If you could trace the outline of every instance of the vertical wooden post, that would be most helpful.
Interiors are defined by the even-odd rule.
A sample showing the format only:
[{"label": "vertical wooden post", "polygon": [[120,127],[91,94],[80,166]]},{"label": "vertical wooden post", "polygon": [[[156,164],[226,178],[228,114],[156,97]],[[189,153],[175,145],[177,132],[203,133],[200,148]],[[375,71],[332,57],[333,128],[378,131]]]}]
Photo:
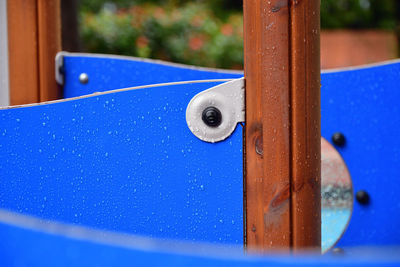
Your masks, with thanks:
[{"label": "vertical wooden post", "polygon": [[244,0],[244,26],[246,97],[246,140],[245,144],[246,180],[246,241],[248,249],[303,249],[320,247],[320,103],[319,97],[320,81],[319,35],[319,0],[272,0],[268,1],[254,0]]},{"label": "vertical wooden post", "polygon": [[37,0],[38,20],[38,37],[39,51],[38,55],[39,71],[39,80],[40,102],[58,99],[61,97],[61,92],[55,80],[55,57],[57,52],[61,51],[61,23],[60,0]]},{"label": "vertical wooden post", "polygon": [[291,183],[292,193],[291,203],[292,207],[292,244],[294,249],[313,248],[319,248],[321,244],[321,166],[320,99],[320,0],[314,0],[300,1],[294,0],[291,7],[291,117],[292,179]]},{"label": "vertical wooden post", "polygon": [[9,59],[10,91],[10,104],[15,105],[35,102],[39,102],[39,88],[38,65],[38,46],[37,37],[38,33],[37,24],[37,9],[36,0],[13,0],[7,2],[8,6],[8,27]]},{"label": "vertical wooden post", "polygon": [[7,2],[8,20],[9,65],[10,85],[10,102],[12,105],[23,104],[56,99],[60,96],[60,91],[55,81],[54,66],[54,59],[57,52],[61,50],[60,21],[59,0],[13,0]]}]

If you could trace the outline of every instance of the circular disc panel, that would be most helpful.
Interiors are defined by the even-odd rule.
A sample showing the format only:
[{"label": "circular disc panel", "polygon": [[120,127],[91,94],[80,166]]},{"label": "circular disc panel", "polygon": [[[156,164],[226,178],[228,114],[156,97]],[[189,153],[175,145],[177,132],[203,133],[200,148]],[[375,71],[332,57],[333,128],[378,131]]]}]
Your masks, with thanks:
[{"label": "circular disc panel", "polygon": [[321,244],[322,252],[325,252],[334,246],[338,241],[345,231],[350,220],[353,206],[353,189],[350,174],[344,161],[336,149],[327,141],[323,138],[321,138],[321,219]]}]

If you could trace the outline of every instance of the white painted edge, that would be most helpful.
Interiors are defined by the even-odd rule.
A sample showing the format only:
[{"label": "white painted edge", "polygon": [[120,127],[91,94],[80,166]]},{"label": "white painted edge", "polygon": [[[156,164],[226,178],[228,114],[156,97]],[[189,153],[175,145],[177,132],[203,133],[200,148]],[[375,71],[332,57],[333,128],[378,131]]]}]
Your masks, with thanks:
[{"label": "white painted edge", "polygon": [[10,103],[9,77],[9,70],[8,49],[8,44],[7,11],[7,0],[0,0],[0,106],[8,106]]},{"label": "white painted edge", "polygon": [[[238,123],[245,121],[245,82],[244,78],[240,78],[216,86],[201,92],[192,98],[187,107],[186,112],[186,118],[187,124],[192,133],[202,141],[213,143],[219,142],[224,140],[232,134]],[[203,111],[209,107],[215,107],[222,113],[222,121],[220,125],[216,127],[211,127],[205,124],[202,118]]]},{"label": "white painted edge", "polygon": [[98,92],[86,95],[75,97],[44,102],[19,105],[12,106],[0,107],[0,110],[30,107],[44,105],[53,104],[72,101],[104,95],[133,90],[150,88],[168,86],[178,85],[191,84],[203,83],[220,82],[227,82],[235,79],[212,79],[210,80],[202,80],[186,81],[166,83],[162,83],[156,84],[133,87],[118,89],[102,92]]},{"label": "white painted edge", "polygon": [[393,64],[400,63],[400,59],[391,59],[393,60],[388,60],[380,62],[373,63],[360,65],[346,67],[340,68],[325,69],[321,70],[321,74],[325,74],[350,71],[355,71],[360,70],[373,68],[378,67],[380,67]]}]

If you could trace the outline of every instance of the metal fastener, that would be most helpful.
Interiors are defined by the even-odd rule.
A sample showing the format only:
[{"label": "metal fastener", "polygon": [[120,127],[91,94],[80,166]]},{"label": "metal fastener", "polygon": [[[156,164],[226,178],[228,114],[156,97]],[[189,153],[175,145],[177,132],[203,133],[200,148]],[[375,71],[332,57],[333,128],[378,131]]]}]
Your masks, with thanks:
[{"label": "metal fastener", "polygon": [[220,110],[215,107],[208,107],[203,111],[202,115],[202,119],[205,124],[211,127],[217,127],[221,124],[222,120],[222,115],[220,111]]},{"label": "metal fastener", "polygon": [[370,197],[368,193],[364,190],[359,190],[356,194],[356,200],[362,205],[368,205],[370,201]]},{"label": "metal fastener", "polygon": [[81,84],[87,84],[89,80],[89,78],[87,74],[85,73],[81,73],[79,76],[79,80]]},{"label": "metal fastener", "polygon": [[213,143],[219,142],[224,140],[232,134],[236,128],[238,123],[245,121],[245,113],[244,98],[245,94],[244,87],[245,87],[244,78],[239,79],[231,80],[213,80],[220,83],[220,84],[199,93],[192,98],[189,103],[186,110],[186,122],[191,132],[198,138],[203,141]]},{"label": "metal fastener", "polygon": [[337,146],[342,147],[344,146],[346,142],[346,138],[345,137],[342,133],[338,132],[332,135],[332,142]]}]

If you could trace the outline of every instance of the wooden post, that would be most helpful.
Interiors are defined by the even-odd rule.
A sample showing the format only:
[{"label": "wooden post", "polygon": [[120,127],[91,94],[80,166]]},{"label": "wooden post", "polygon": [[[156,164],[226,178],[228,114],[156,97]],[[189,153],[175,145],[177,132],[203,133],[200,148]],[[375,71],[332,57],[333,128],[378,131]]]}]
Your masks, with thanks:
[{"label": "wooden post", "polygon": [[246,167],[245,195],[246,199],[246,242],[248,249],[260,249],[264,250],[277,249],[299,249],[320,248],[320,101],[320,72],[319,35],[320,31],[319,12],[319,0],[272,0],[268,1],[252,0],[244,0],[244,28],[246,95],[245,161]]},{"label": "wooden post", "polygon": [[61,98],[61,92],[55,80],[55,57],[57,52],[61,51],[61,23],[60,0],[37,0],[38,12],[38,37],[39,51],[38,55],[39,63],[39,80],[40,102]]},{"label": "wooden post", "polygon": [[20,0],[7,1],[8,7],[8,26],[9,60],[10,90],[10,104],[15,105],[35,102],[39,102],[38,58],[37,27],[37,10],[36,1],[32,0],[27,1]]},{"label": "wooden post", "polygon": [[9,65],[10,85],[10,99],[11,105],[23,104],[58,99],[61,94],[55,80],[54,68],[54,59],[57,52],[61,50],[60,21],[60,4],[59,0],[13,0],[7,2],[8,20]]}]

